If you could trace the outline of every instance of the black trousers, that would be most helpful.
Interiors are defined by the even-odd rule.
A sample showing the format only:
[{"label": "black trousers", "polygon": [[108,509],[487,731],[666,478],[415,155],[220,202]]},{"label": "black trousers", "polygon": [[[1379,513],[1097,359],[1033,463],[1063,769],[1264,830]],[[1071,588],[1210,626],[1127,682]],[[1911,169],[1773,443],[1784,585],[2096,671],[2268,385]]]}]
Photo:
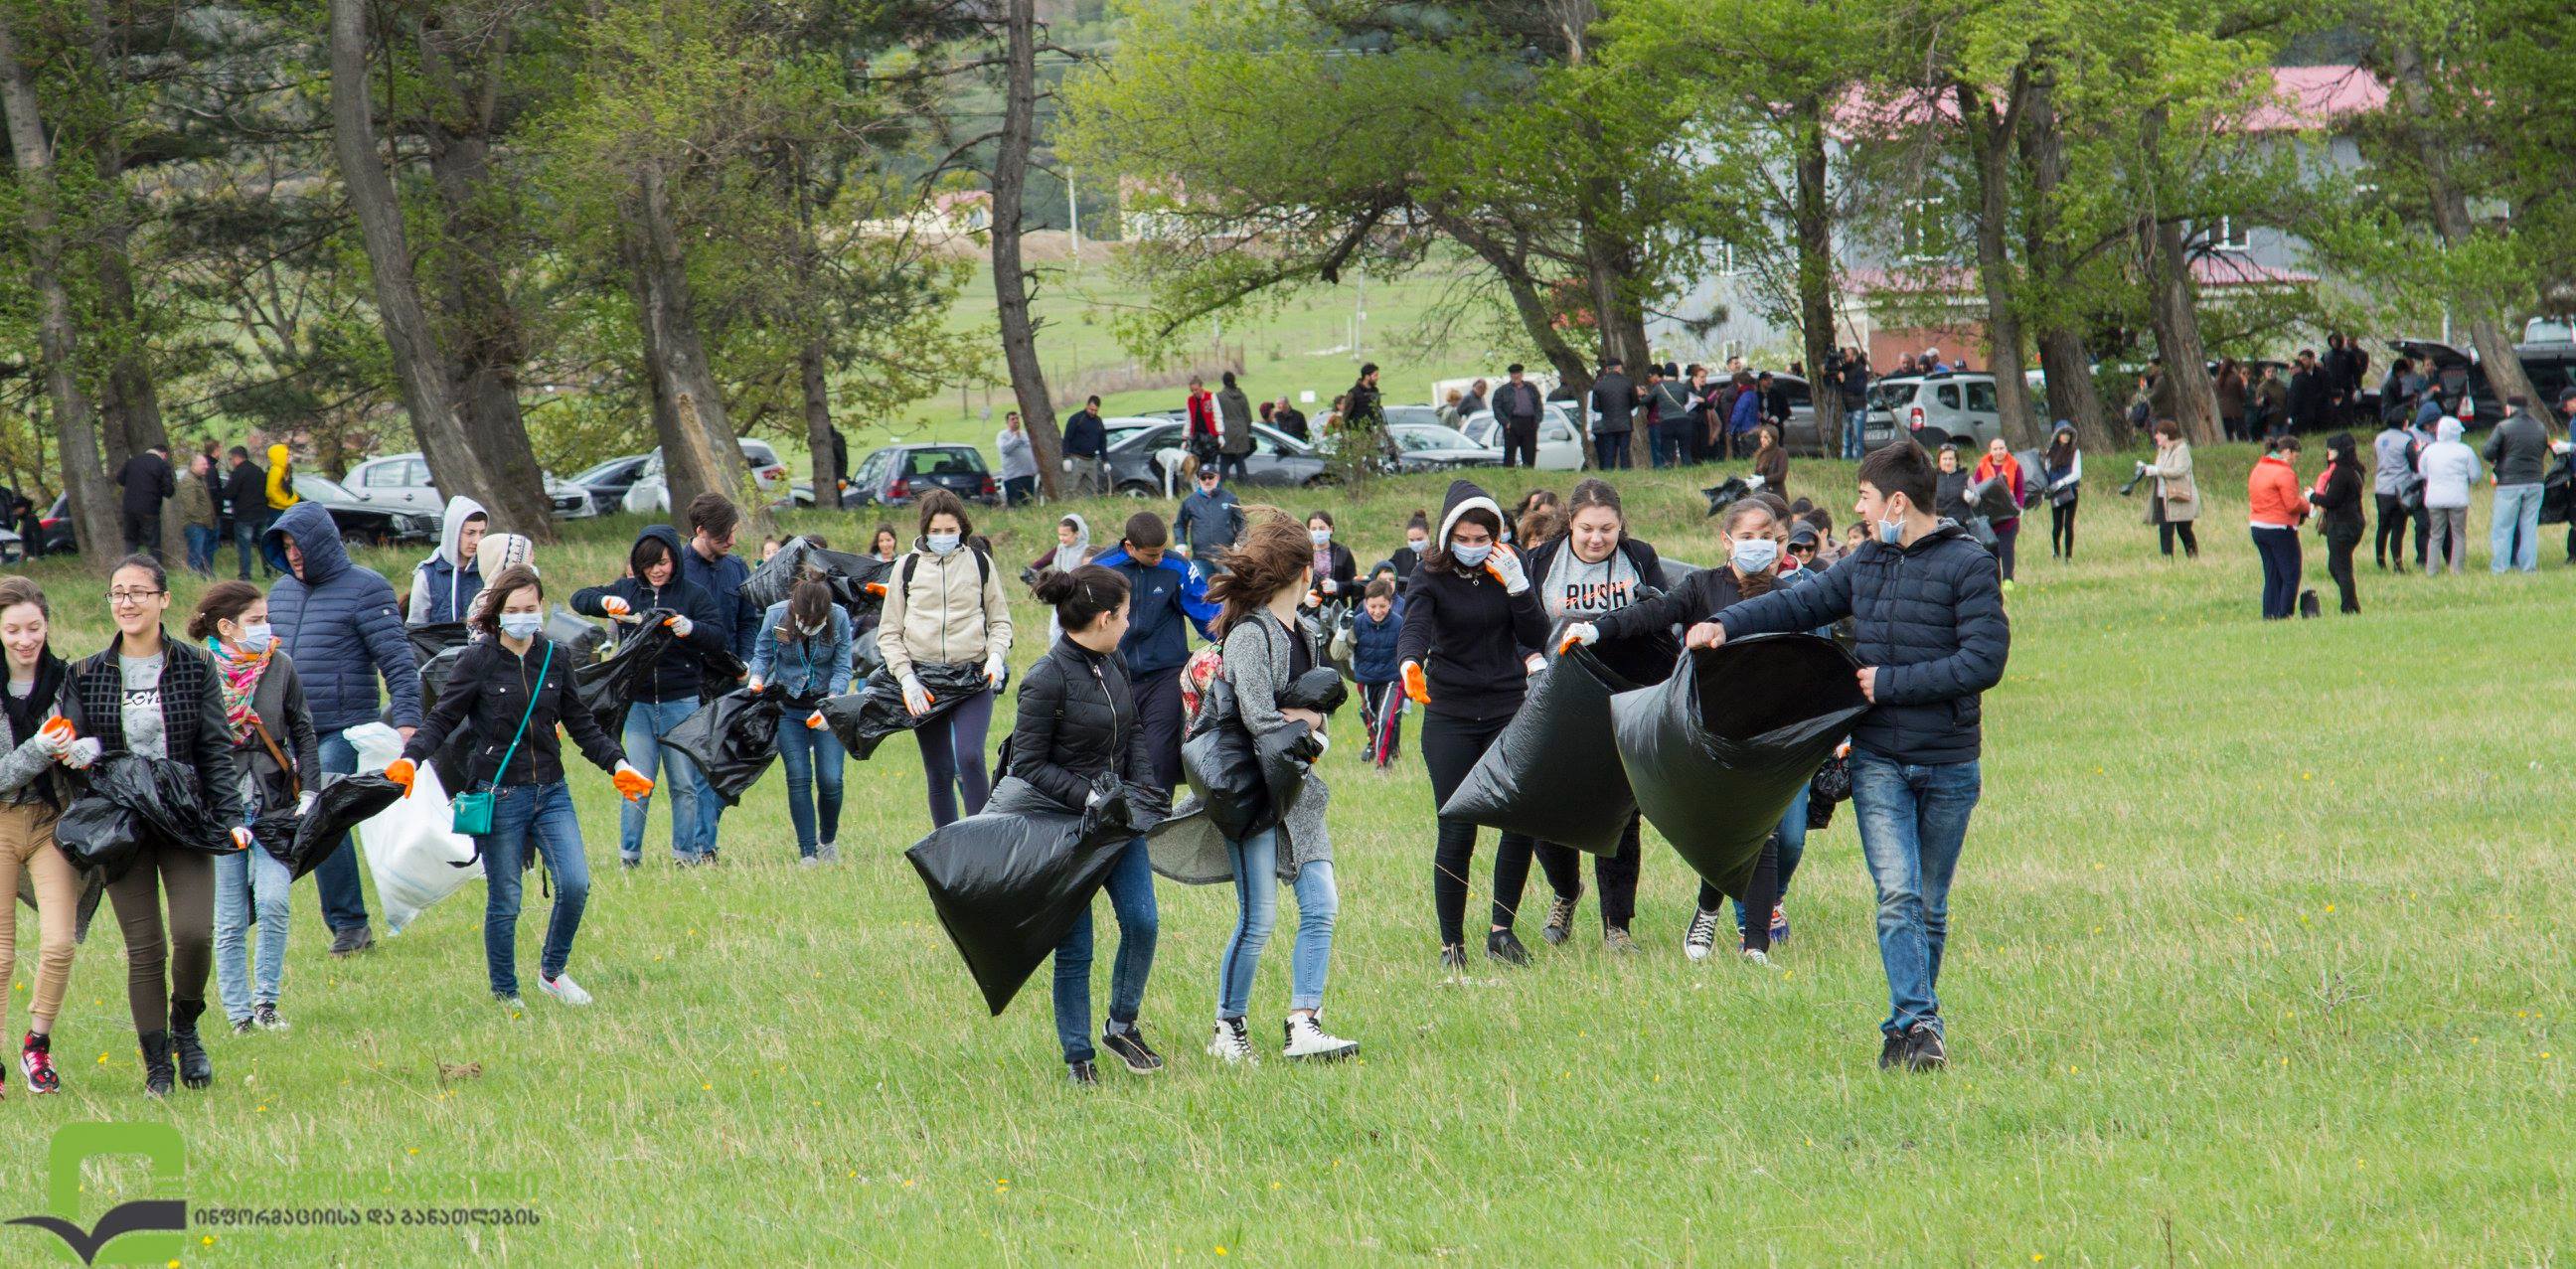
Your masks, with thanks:
[{"label": "black trousers", "polygon": [[2405,568],[2405,537],[2409,516],[2401,495],[2377,494],[2375,500],[2378,518],[2373,537],[2375,563],[2382,568],[2390,568],[2393,555],[2395,571],[2403,572]]},{"label": "black trousers", "polygon": [[2050,540],[2053,557],[2071,560],[2074,552],[2076,515],[2079,498],[2070,498],[2063,504],[2051,504]]},{"label": "black trousers", "polygon": [[2257,527],[2249,530],[2253,544],[2260,558],[2263,578],[2261,613],[2265,619],[2288,619],[2295,613],[2301,572],[2301,552],[2296,529]]},{"label": "black trousers", "polygon": [[1182,779],[1181,748],[1184,720],[1179,682],[1183,667],[1176,667],[1131,680],[1131,692],[1157,782],[1167,792],[1177,792]]},{"label": "black trousers", "polygon": [[[1509,715],[1477,720],[1426,711],[1420,746],[1433,791],[1435,808],[1445,803],[1510,719]],[[1479,826],[1465,820],[1442,816],[1438,820],[1433,883],[1436,915],[1443,946],[1462,944],[1469,869]],[[1526,884],[1535,844],[1527,835],[1504,833],[1499,836],[1493,871],[1491,925],[1507,929],[1513,925]]]},{"label": "black trousers", "polygon": [[1527,423],[1511,422],[1504,427],[1504,466],[1510,467],[1516,466],[1533,469],[1537,467],[1537,449],[1538,427],[1536,420]]},{"label": "black trousers", "polygon": [[2001,581],[2012,581],[2014,576],[2015,552],[2020,523],[2019,516],[2007,521],[1996,524],[1993,529],[1996,540],[1994,552],[1998,562]]},{"label": "black trousers", "polygon": [[160,512],[138,512],[127,510],[121,512],[122,531],[128,553],[147,553],[157,559],[162,557]]},{"label": "black trousers", "polygon": [[2324,534],[2328,550],[2328,572],[2340,591],[2340,612],[2347,614],[2359,613],[2361,609],[2358,603],[2353,568],[2353,557],[2362,535],[2362,529],[2357,525],[2340,526],[2328,525]]},{"label": "black trousers", "polygon": [[[1615,855],[1592,855],[1596,880],[1600,889],[1601,918],[1604,928],[1627,928],[1633,919],[1641,864],[1640,815],[1632,813]],[[1536,843],[1533,852],[1556,898],[1573,901],[1582,895],[1580,858],[1585,852],[1569,846],[1544,841]]]},{"label": "black trousers", "polygon": [[2182,543],[2187,557],[2196,558],[2198,549],[2192,521],[2169,521],[2158,524],[2161,554],[2172,556],[2175,541],[2178,536]]}]

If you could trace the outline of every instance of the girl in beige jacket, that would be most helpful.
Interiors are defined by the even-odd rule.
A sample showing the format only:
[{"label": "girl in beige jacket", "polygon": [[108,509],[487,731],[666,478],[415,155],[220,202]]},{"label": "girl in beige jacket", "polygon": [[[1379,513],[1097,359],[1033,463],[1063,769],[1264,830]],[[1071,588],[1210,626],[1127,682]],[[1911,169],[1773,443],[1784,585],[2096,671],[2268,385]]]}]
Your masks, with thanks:
[{"label": "girl in beige jacket", "polygon": [[2154,478],[2145,521],[2158,526],[2161,552],[2170,557],[2178,536],[2188,558],[2197,558],[2198,549],[2193,526],[2199,507],[2190,446],[2182,437],[2180,424],[2167,418],[2154,423],[2153,433],[2158,448],[2155,461],[2138,463],[2139,471]]},{"label": "girl in beige jacket", "polygon": [[[1012,630],[1005,593],[989,555],[966,544],[973,531],[963,503],[953,493],[935,488],[918,499],[920,535],[912,551],[898,560],[890,572],[877,637],[889,672],[902,687],[906,708],[917,717],[929,713],[935,702],[948,711],[914,730],[922,752],[933,826],[945,826],[958,818],[958,792],[963,789],[966,815],[980,813],[990,793],[990,779],[984,754],[996,692],[1006,674]],[[943,671],[931,677],[947,682],[982,680],[962,702],[937,702],[922,676],[934,666]]]}]

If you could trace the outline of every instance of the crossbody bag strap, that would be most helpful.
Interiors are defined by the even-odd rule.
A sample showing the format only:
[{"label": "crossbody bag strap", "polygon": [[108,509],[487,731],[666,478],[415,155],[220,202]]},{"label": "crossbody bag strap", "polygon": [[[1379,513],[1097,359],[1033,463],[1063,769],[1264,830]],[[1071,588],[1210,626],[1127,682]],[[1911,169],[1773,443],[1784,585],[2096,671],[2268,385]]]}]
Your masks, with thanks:
[{"label": "crossbody bag strap", "polygon": [[295,765],[287,760],[280,747],[261,721],[253,714],[253,728],[269,754],[280,766],[290,781],[291,796],[300,800],[302,792],[299,774]]},{"label": "crossbody bag strap", "polygon": [[546,654],[541,664],[541,669],[520,722],[511,742],[491,779],[491,783],[496,787],[519,745],[550,670],[553,643],[549,639]]}]

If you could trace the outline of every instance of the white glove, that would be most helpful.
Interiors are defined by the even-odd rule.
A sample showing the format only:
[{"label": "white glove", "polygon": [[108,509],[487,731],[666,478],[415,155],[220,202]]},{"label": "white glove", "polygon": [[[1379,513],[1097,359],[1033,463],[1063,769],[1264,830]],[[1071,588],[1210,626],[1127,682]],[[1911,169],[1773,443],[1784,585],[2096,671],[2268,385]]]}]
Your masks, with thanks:
[{"label": "white glove", "polygon": [[39,752],[51,759],[59,760],[63,758],[72,745],[76,743],[76,737],[67,723],[59,727],[42,727],[34,738]]},{"label": "white glove", "polygon": [[1590,646],[1598,642],[1600,636],[1596,625],[1584,622],[1576,622],[1568,625],[1562,632],[1557,650],[1561,653],[1575,645]]},{"label": "white glove", "polygon": [[1334,659],[1345,659],[1349,656],[1351,637],[1347,630],[1337,630],[1328,643],[1328,655]]},{"label": "white glove", "polygon": [[1748,489],[1758,490],[1764,487],[1767,483],[1764,477],[1758,474],[1745,477]]},{"label": "white glove", "polygon": [[103,756],[103,743],[95,737],[83,737],[71,743],[60,758],[64,765],[76,770],[86,769]]},{"label": "white glove", "polygon": [[676,637],[684,639],[689,637],[694,629],[694,623],[685,616],[675,615],[665,619],[664,625],[671,630]]},{"label": "white glove", "polygon": [[1312,761],[1320,762],[1329,751],[1330,743],[1328,735],[1320,729],[1310,730],[1310,738],[1314,748],[1314,756]]},{"label": "white glove", "polygon": [[996,652],[989,656],[984,668],[988,683],[998,685],[1008,670],[1006,654]]},{"label": "white glove", "polygon": [[237,826],[230,831],[230,837],[236,849],[243,850],[249,850],[255,843],[255,839],[251,830],[247,827]]},{"label": "white glove", "polygon": [[934,701],[918,678],[908,673],[901,680],[904,703],[909,714],[916,717],[926,714]]},{"label": "white glove", "polygon": [[1517,553],[1505,548],[1498,547],[1488,557],[1486,564],[1487,571],[1504,585],[1507,595],[1517,596],[1529,590],[1529,582]]},{"label": "white glove", "polygon": [[317,801],[317,793],[307,791],[301,794],[298,799],[295,814],[300,817],[309,814]]},{"label": "white glove", "polygon": [[612,619],[623,619],[632,615],[633,611],[630,605],[624,599],[614,596],[607,596],[602,601],[602,611]]},{"label": "white glove", "polygon": [[1546,662],[1544,656],[1533,652],[1524,659],[1525,675],[1535,675],[1545,668]]},{"label": "white glove", "polygon": [[1323,594],[1330,595],[1338,594],[1339,585],[1336,579],[1327,578],[1322,583],[1320,588]]}]

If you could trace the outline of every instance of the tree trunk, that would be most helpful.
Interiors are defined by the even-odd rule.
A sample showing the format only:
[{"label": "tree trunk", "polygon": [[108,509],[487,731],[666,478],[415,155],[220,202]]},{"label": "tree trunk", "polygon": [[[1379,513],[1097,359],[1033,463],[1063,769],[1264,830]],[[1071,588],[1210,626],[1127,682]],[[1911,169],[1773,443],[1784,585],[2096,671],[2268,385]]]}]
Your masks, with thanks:
[{"label": "tree trunk", "polygon": [[800,375],[806,438],[811,456],[812,478],[817,508],[839,510],[840,484],[847,474],[835,460],[832,442],[833,425],[826,375],[828,360],[823,336],[818,332],[809,336],[799,354]]},{"label": "tree trunk", "polygon": [[2124,449],[2129,440],[2125,419],[2103,409],[2081,331],[2068,316],[2073,278],[2059,237],[2058,196],[2067,175],[2062,133],[2048,79],[2033,82],[2019,137],[2020,150],[2030,174],[2030,194],[2024,222],[2026,275],[2037,282],[2047,300],[2033,323],[2050,418],[2073,421],[2081,445],[2098,453]]},{"label": "tree trunk", "polygon": [[2149,314],[2174,404],[2175,419],[2189,443],[2208,446],[2223,438],[2217,414],[2215,393],[2197,320],[2196,295],[2179,221],[2164,212],[2161,195],[2161,136],[2168,112],[2160,104],[2149,111],[2142,127],[2142,172],[2148,186],[2133,228],[2147,285]]},{"label": "tree trunk", "polygon": [[100,463],[95,415],[78,366],[78,331],[62,273],[64,248],[56,204],[59,192],[53,169],[53,155],[33,83],[17,42],[10,10],[0,7],[0,111],[5,111],[10,142],[24,191],[23,221],[30,244],[29,282],[40,298],[39,343],[60,451],[62,476],[80,553],[92,561],[111,560],[122,538],[116,499]]},{"label": "tree trunk", "polygon": [[[431,138],[428,163],[440,200],[442,234],[450,248],[437,254],[448,310],[445,329],[453,333],[456,355],[448,369],[450,400],[496,488],[474,496],[488,509],[495,528],[521,534],[542,543],[557,540],[552,511],[517,396],[525,350],[524,327],[503,273],[503,233],[490,207],[489,145],[486,135],[441,132]],[[447,490],[446,469],[432,458],[433,474]]]},{"label": "tree trunk", "polygon": [[2027,67],[2016,70],[2000,120],[1979,88],[1960,81],[1953,88],[1972,147],[1979,203],[1975,226],[1980,280],[1986,304],[1990,366],[1997,393],[2001,435],[2016,452],[2038,446],[2043,439],[2031,409],[2024,369],[2025,340],[2015,303],[2013,270],[2005,239],[2012,204],[2011,161],[2021,99],[2027,90]]},{"label": "tree trunk", "polygon": [[1014,393],[1036,462],[1041,487],[1050,498],[1057,494],[1061,439],[1037,350],[1021,250],[1025,178],[1034,136],[1036,31],[1033,0],[1004,0],[1006,33],[1005,101],[991,181],[992,206],[990,245],[1001,338]]},{"label": "tree trunk", "polygon": [[658,159],[645,160],[628,207],[628,249],[645,367],[662,407],[655,410],[672,520],[686,535],[685,508],[698,494],[717,491],[745,506],[747,521],[764,534],[772,523],[766,499],[760,496],[739,456],[739,445],[706,355],[702,334],[695,318],[685,254]]},{"label": "tree trunk", "polygon": [[[89,150],[103,191],[102,213],[92,219],[98,306],[93,334],[106,340],[104,372],[97,404],[110,469],[118,468],[128,456],[169,442],[145,356],[143,333],[137,313],[129,246],[132,230],[124,189],[125,152],[119,127],[127,116],[122,99],[111,101],[103,111],[105,126],[85,130],[75,145]],[[89,57],[112,99],[121,97],[126,61],[115,38],[115,23],[104,0],[89,0],[85,7]]]},{"label": "tree trunk", "polygon": [[[2405,127],[2424,174],[2436,233],[2446,245],[2464,245],[2476,237],[2476,229],[2468,213],[2466,195],[2451,172],[2450,138],[2443,134],[2436,116],[2437,106],[2421,52],[2410,39],[2392,40],[2390,62],[2404,109]],[[2478,294],[2461,298],[2474,350],[2499,401],[2519,397],[2536,406],[2541,403],[2491,297]]]},{"label": "tree trunk", "polygon": [[535,515],[517,510],[530,495],[525,470],[514,483],[508,465],[463,424],[448,395],[456,376],[439,348],[420,299],[398,197],[378,152],[367,69],[367,0],[332,0],[329,6],[332,142],[347,198],[358,221],[372,276],[373,293],[399,388],[414,434],[439,489],[472,498],[491,509],[510,509],[505,527],[524,533],[548,534],[552,530],[539,485]]},{"label": "tree trunk", "polygon": [[1859,403],[1843,403],[1839,379],[1825,371],[1834,355],[1835,286],[1831,212],[1828,203],[1828,164],[1825,111],[1821,97],[1809,97],[1798,103],[1793,208],[1797,242],[1797,284],[1803,347],[1822,453],[1829,456],[1842,454],[1845,414]]}]

